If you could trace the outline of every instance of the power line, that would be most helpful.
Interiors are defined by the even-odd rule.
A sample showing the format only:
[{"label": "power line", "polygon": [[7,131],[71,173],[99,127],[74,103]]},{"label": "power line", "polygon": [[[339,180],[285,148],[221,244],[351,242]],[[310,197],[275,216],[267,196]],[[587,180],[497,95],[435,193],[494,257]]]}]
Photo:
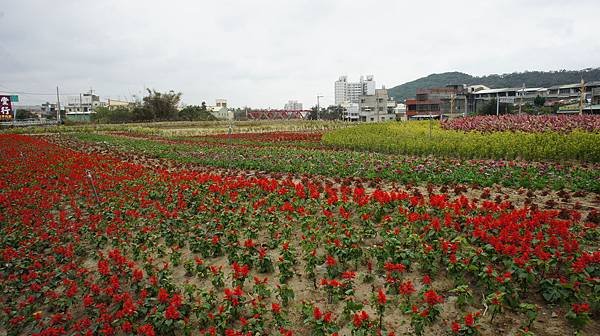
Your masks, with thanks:
[{"label": "power line", "polygon": [[[56,94],[54,93],[55,92],[51,93],[31,92],[15,90],[13,90],[5,86],[1,85],[0,86],[0,87],[6,89],[6,91],[0,90],[0,92],[12,94],[34,95],[49,96],[53,96]],[[77,95],[80,93],[64,93],[61,95]]]},{"label": "power line", "polygon": [[[19,94],[23,95],[40,96],[50,96],[54,97],[56,94],[55,92],[51,93],[33,92],[22,91],[12,90],[6,86],[0,85],[0,88],[3,88],[7,90],[0,90],[0,93],[5,94]],[[60,96],[78,96],[82,93],[78,92],[76,93],[66,92],[62,92],[61,91]],[[105,97],[109,98],[110,100],[110,96],[121,96],[121,94],[116,94],[112,95],[106,95]]]}]

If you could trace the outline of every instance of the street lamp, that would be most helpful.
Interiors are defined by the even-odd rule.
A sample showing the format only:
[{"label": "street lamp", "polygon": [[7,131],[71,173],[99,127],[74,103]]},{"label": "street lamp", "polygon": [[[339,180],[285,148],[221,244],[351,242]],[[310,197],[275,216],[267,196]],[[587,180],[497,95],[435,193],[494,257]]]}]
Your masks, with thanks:
[{"label": "street lamp", "polygon": [[325,96],[321,95],[318,95],[316,96],[317,100],[317,120],[320,120],[320,103],[319,99]]}]

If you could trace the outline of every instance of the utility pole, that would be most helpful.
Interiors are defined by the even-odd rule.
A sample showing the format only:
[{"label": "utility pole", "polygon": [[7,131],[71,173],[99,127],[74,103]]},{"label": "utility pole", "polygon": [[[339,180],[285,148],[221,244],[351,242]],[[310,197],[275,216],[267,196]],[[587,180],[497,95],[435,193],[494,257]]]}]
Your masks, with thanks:
[{"label": "utility pole", "polygon": [[522,113],[522,109],[523,101],[525,90],[525,85],[523,82],[521,93],[521,95],[519,107],[519,112],[517,113],[521,114]]},{"label": "utility pole", "polygon": [[61,120],[60,111],[60,104],[59,89],[58,84],[56,88],[57,100],[57,121],[59,124]]},{"label": "utility pole", "polygon": [[319,99],[324,96],[320,95],[317,95],[316,97],[317,99],[317,120],[320,120],[320,101]]},{"label": "utility pole", "polygon": [[[455,100],[456,96],[453,92],[450,97],[450,115],[453,115],[455,110]],[[442,122],[442,114],[440,114],[440,125]]]},{"label": "utility pole", "polygon": [[431,108],[429,110],[429,138],[433,137],[432,136],[432,128],[433,118]]},{"label": "utility pole", "polygon": [[581,115],[583,114],[583,110],[585,95],[585,83],[583,79],[581,79],[580,94],[579,111],[579,115]]},{"label": "utility pole", "polygon": [[497,112],[497,116],[499,116],[499,113],[500,99],[499,100],[500,97],[497,93],[496,98],[496,102]]}]

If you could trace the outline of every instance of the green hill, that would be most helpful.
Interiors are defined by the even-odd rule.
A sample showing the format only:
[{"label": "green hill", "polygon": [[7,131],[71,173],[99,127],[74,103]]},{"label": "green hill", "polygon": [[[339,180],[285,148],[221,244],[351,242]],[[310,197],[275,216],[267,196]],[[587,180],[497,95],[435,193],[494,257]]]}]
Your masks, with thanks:
[{"label": "green hill", "polygon": [[422,88],[441,87],[452,84],[467,84],[471,85],[480,84],[493,88],[514,87],[520,87],[524,84],[528,87],[547,87],[562,84],[578,83],[582,78],[586,81],[600,81],[600,68],[590,68],[581,70],[566,70],[543,72],[545,71],[528,71],[520,73],[517,72],[513,73],[500,75],[496,74],[478,77],[459,72],[449,72],[438,74],[434,74],[409,82],[394,87],[388,90],[389,95],[399,101],[414,97],[417,88]]}]

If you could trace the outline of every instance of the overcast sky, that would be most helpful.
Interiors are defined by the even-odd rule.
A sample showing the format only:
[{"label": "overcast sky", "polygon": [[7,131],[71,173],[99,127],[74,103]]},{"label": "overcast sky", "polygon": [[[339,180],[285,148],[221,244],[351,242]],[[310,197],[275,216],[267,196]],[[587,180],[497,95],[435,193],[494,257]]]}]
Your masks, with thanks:
[{"label": "overcast sky", "polygon": [[[341,75],[348,75],[350,80],[357,80],[360,75],[374,74],[377,86],[391,87],[433,73],[460,71],[475,75],[531,70],[581,69],[600,66],[600,29],[598,25],[600,0],[405,1],[283,0],[154,1],[104,0],[89,1],[7,0],[0,7],[0,90],[46,94],[56,91],[56,84],[67,95],[93,89],[103,98],[128,99],[148,88],[181,91],[186,104],[214,103],[215,98],[226,98],[232,107],[244,106],[281,108],[288,99],[300,100],[306,108],[316,103],[316,94],[322,94],[322,105],[333,104],[333,83]],[[56,99],[49,96],[20,94],[24,104]]]}]

